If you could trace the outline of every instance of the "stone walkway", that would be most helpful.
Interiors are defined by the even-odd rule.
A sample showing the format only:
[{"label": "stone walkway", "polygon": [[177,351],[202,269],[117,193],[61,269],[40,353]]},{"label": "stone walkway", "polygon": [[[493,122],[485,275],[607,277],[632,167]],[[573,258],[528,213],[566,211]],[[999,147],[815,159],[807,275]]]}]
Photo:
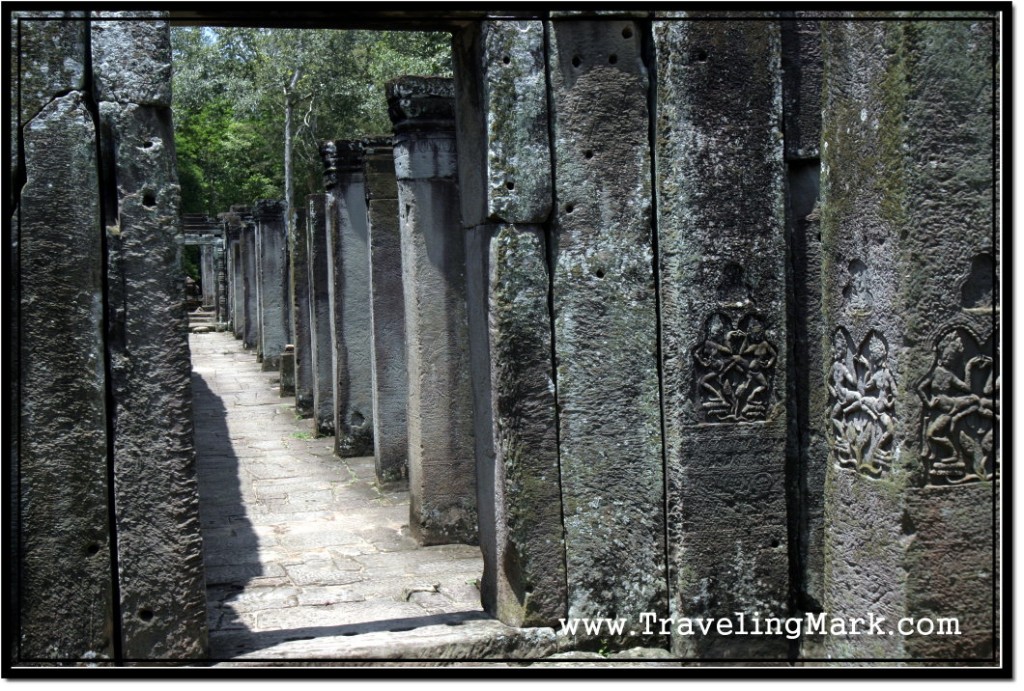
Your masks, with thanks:
[{"label": "stone walkway", "polygon": [[293,398],[280,398],[276,373],[262,372],[253,352],[244,350],[228,331],[190,335],[201,516],[208,598],[211,657],[216,666],[323,665],[364,665],[371,661],[408,665],[443,664],[506,666],[605,666],[612,664],[666,665],[667,650],[637,649],[607,656],[575,651],[577,641],[546,628],[515,629],[490,618],[481,608],[478,584],[483,568],[479,548],[462,545],[420,547],[408,535],[408,491],[382,491],[376,486],[373,457],[339,459],[333,455],[333,438],[312,439],[312,420],[296,418]]},{"label": "stone walkway", "polygon": [[[192,334],[194,408],[212,655],[215,659],[303,657],[310,654],[346,657],[346,651],[338,647],[323,649],[328,639],[395,632],[474,621],[494,625],[481,610],[478,584],[483,564],[478,547],[452,545],[421,548],[408,535],[408,492],[379,490],[375,485],[373,457],[340,460],[332,455],[332,438],[312,439],[312,422],[294,416],[294,399],[279,397],[276,373],[261,372],[253,353],[245,350],[228,332]],[[365,641],[352,641],[341,647],[365,651]]]}]

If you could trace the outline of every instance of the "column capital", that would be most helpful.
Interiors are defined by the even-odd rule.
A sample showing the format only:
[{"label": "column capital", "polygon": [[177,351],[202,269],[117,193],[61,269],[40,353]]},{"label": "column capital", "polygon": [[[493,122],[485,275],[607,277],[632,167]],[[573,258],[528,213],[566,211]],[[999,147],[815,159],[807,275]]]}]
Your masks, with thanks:
[{"label": "column capital", "polygon": [[455,125],[454,114],[454,81],[450,78],[440,77],[402,76],[386,83],[386,93],[388,104],[388,113],[397,133],[412,131],[439,130],[453,130]]},{"label": "column capital", "polygon": [[363,161],[363,142],[359,140],[326,140],[320,143],[319,149],[324,168],[323,178],[325,189],[332,189],[338,185],[338,174],[348,174],[362,171]]},{"label": "column capital", "polygon": [[283,200],[264,199],[258,200],[254,203],[252,212],[254,219],[258,222],[276,220],[283,220],[285,212],[285,205]]}]

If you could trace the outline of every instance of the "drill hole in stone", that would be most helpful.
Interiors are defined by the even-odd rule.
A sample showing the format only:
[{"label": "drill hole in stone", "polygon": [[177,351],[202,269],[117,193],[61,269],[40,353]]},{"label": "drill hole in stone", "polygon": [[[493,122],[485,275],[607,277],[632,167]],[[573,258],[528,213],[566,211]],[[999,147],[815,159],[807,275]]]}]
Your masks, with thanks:
[{"label": "drill hole in stone", "polygon": [[100,545],[97,543],[92,543],[87,546],[87,553],[89,556],[93,556],[100,552]]},{"label": "drill hole in stone", "polygon": [[571,61],[573,66],[578,68],[581,65],[582,61],[580,57],[578,56],[574,56]]},{"label": "drill hole in stone", "polygon": [[154,194],[150,192],[144,194],[142,203],[144,207],[151,208],[156,205],[156,198]]},{"label": "drill hole in stone", "polygon": [[617,55],[615,54],[610,54],[608,60],[609,64],[616,64],[618,59]]},{"label": "drill hole in stone", "polygon": [[594,274],[598,279],[603,279],[605,276],[605,271],[602,269],[597,269]]},{"label": "drill hole in stone", "polygon": [[511,63],[511,59],[510,56],[506,55],[507,56],[504,56],[502,60],[505,65],[509,65]]},{"label": "drill hole in stone", "polygon": [[570,203],[565,205],[565,209],[566,213],[573,213],[574,209],[574,205]]},{"label": "drill hole in stone", "polygon": [[141,608],[138,612],[138,617],[143,621],[147,622],[151,621],[154,617],[154,613],[151,609],[145,608]]},{"label": "drill hole in stone", "polygon": [[588,160],[592,159],[594,154],[592,150],[585,150],[584,153],[584,157]]},{"label": "drill hole in stone", "polygon": [[633,36],[633,32],[631,28],[631,27],[626,26],[628,27],[623,28],[622,33],[623,38],[629,39]]},{"label": "drill hole in stone", "polygon": [[708,52],[704,49],[699,49],[695,51],[694,57],[696,61],[702,63],[707,61],[708,57]]},{"label": "drill hole in stone", "polygon": [[143,144],[143,148],[146,149],[152,148],[155,144],[152,140],[146,140]]},{"label": "drill hole in stone", "polygon": [[772,548],[778,548],[780,545],[780,541],[777,539],[773,539],[770,544]]},{"label": "drill hole in stone", "polygon": [[505,183],[505,187],[510,191],[514,190],[515,186],[513,181],[508,181]]}]

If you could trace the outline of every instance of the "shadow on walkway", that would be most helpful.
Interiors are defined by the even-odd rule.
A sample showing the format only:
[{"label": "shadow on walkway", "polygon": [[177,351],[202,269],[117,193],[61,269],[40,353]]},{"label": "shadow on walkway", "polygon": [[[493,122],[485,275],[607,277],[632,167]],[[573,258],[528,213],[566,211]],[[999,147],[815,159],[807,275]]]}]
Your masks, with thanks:
[{"label": "shadow on walkway", "polygon": [[[333,455],[333,438],[313,439],[312,421],[296,417],[293,398],[281,398],[273,382],[277,375],[260,371],[256,358],[227,332],[192,335],[194,413],[212,659],[226,660],[268,649],[285,642],[413,630],[424,626],[454,625],[491,619],[481,608],[478,587],[482,564],[479,548],[461,544],[420,548],[408,534],[408,491],[381,489],[376,486],[373,458],[339,459]],[[291,645],[286,655],[301,659],[301,649]]]}]

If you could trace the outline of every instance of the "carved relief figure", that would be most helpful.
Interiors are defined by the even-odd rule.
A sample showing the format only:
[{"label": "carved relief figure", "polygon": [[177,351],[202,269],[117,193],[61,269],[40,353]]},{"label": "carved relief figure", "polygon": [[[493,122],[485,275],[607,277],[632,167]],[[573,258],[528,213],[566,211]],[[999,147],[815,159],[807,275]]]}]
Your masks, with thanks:
[{"label": "carved relief figure", "polygon": [[728,315],[718,312],[711,315],[706,324],[704,340],[692,351],[696,377],[696,396],[698,404],[698,415],[703,422],[735,422],[762,421],[766,418],[771,401],[778,350],[768,341],[763,322],[754,314],[746,314],[736,327]]},{"label": "carved relief figure", "polygon": [[853,468],[872,477],[879,477],[892,464],[896,382],[888,366],[888,351],[886,341],[876,332],[870,330],[858,349],[846,329],[839,327],[833,337],[833,362],[828,382],[831,406],[830,417],[833,427],[833,451],[840,466]]},{"label": "carved relief figure", "polygon": [[924,404],[922,419],[922,452],[925,462],[928,483],[935,485],[959,484],[993,478],[995,473],[994,449],[999,381],[993,360],[991,338],[983,346],[971,330],[965,327],[950,327],[936,341],[934,364],[917,389]]}]

